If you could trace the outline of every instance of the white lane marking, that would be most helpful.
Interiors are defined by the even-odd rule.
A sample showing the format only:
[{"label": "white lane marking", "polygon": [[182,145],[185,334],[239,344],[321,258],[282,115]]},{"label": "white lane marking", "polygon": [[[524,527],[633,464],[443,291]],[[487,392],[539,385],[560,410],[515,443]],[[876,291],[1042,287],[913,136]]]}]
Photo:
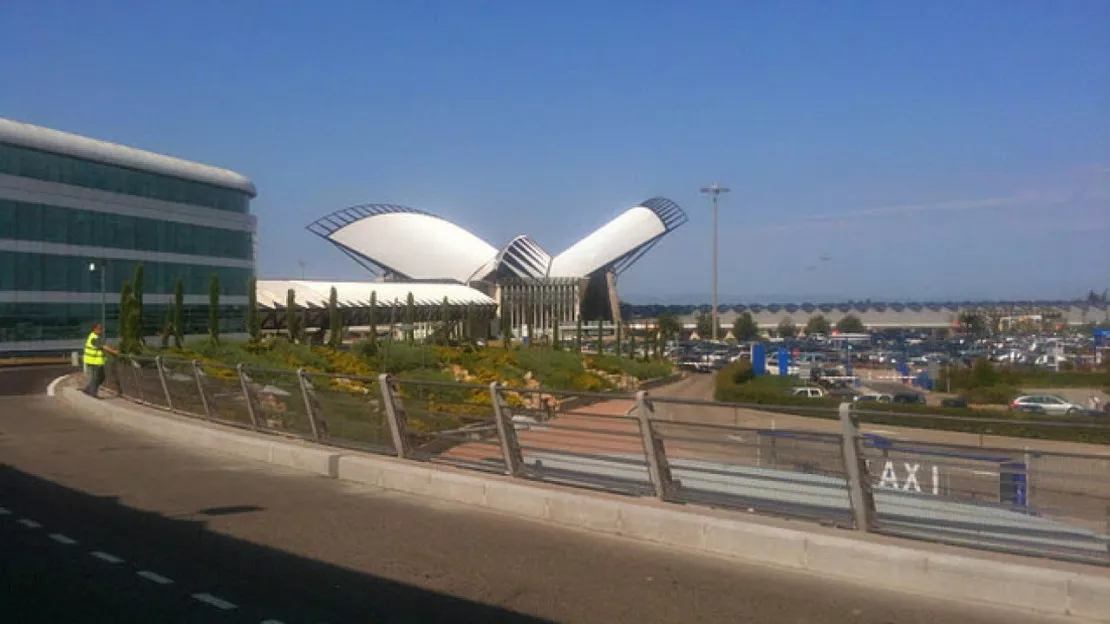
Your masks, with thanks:
[{"label": "white lane marking", "polygon": [[69,377],[70,375],[67,374],[59,377],[53,380],[48,386],[46,392],[47,396],[54,397],[56,393],[57,386],[63,381]]},{"label": "white lane marking", "polygon": [[77,541],[63,534],[55,533],[48,536],[53,540],[59,543],[66,545],[72,545],[77,543]]},{"label": "white lane marking", "polygon": [[29,528],[34,529],[40,528],[42,525],[36,521],[26,518],[21,518],[18,522],[22,525]]},{"label": "white lane marking", "polygon": [[268,619],[263,621],[259,624],[284,624],[282,621],[273,619]]},{"label": "white lane marking", "polygon": [[222,610],[228,610],[237,609],[236,605],[211,594],[205,593],[192,594],[193,598],[201,602]]},{"label": "white lane marking", "polygon": [[137,572],[137,575],[141,577],[157,584],[164,585],[172,584],[173,580],[148,570],[142,570]]},{"label": "white lane marking", "polygon": [[11,515],[12,512],[6,508],[2,507],[0,507],[0,515]]},{"label": "white lane marking", "polygon": [[91,551],[89,554],[93,557],[100,559],[109,563],[117,564],[123,562],[123,559],[102,551]]}]

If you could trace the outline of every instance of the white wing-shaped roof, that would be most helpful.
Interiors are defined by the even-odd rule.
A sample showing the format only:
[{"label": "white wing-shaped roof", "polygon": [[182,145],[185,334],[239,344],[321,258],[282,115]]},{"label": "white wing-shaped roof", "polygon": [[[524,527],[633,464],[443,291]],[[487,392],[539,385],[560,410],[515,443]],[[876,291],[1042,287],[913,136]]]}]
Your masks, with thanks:
[{"label": "white wing-shaped roof", "polygon": [[311,224],[308,229],[337,245],[346,252],[396,274],[413,280],[446,279],[467,282],[497,257],[498,250],[467,230],[441,218],[415,209],[389,204],[371,204],[344,209],[331,214]]},{"label": "white wing-shaped roof", "polygon": [[551,260],[549,277],[582,277],[611,266],[619,271],[631,264],[639,255],[665,234],[685,223],[687,217],[677,204],[665,198],[657,197],[645,201],[621,214]]},{"label": "white wing-shaped roof", "polygon": [[256,187],[247,177],[232,171],[64,132],[21,122],[0,118],[0,142],[137,170],[164,175],[240,191],[253,197],[257,195]]},{"label": "white wing-shaped roof", "polygon": [[294,290],[297,304],[324,307],[328,305],[331,287],[336,287],[339,305],[346,307],[359,307],[369,305],[371,293],[376,293],[376,303],[386,308],[395,302],[405,306],[409,292],[413,294],[416,306],[440,306],[445,296],[451,305],[464,306],[470,304],[477,306],[497,305],[493,299],[480,291],[461,284],[406,282],[350,282],[259,280],[256,285],[257,302],[264,308],[285,307],[288,290]]}]

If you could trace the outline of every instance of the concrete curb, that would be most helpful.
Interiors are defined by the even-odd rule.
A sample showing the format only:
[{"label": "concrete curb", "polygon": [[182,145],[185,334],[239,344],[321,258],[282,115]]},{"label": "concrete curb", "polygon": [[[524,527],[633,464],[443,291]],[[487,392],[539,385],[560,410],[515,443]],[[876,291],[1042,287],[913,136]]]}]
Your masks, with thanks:
[{"label": "concrete curb", "polygon": [[577,528],[601,532],[690,551],[812,573],[883,588],[1020,609],[1052,615],[1064,615],[1110,623],[1110,575],[1068,571],[924,550],[758,524],[655,501],[603,494],[355,452],[270,435],[240,431],[119,401],[95,401],[73,387],[60,387],[57,397],[79,413],[179,443],[326,476]]}]

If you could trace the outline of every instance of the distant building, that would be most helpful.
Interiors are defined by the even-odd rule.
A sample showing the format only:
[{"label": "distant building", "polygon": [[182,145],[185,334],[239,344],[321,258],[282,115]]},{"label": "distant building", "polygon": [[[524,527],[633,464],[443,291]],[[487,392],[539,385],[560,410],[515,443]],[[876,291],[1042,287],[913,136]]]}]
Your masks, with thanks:
[{"label": "distant building", "polygon": [[578,319],[611,321],[619,316],[620,305],[616,287],[617,277],[667,234],[686,222],[687,216],[675,202],[657,196],[628,209],[563,252],[553,256],[528,236],[518,236],[499,249],[468,231],[426,211],[390,204],[373,204],[357,206],[334,212],[309,225],[308,229],[332,243],[372,273],[391,283],[410,284],[413,289],[428,290],[427,283],[460,284],[497,301],[497,323],[507,323],[515,336],[541,340],[552,336],[554,325],[574,324]]},{"label": "distant building", "polygon": [[224,332],[243,332],[248,283],[255,271],[254,242],[256,223],[249,209],[257,190],[249,179],[230,171],[19,122],[0,118],[0,352],[68,350],[81,344],[93,322],[100,320],[103,300],[109,338],[116,335],[119,293],[139,262],[144,263],[144,326],[148,335],[159,331],[177,279],[184,280],[186,333],[207,332],[209,276],[216,272],[221,284],[221,321]]}]

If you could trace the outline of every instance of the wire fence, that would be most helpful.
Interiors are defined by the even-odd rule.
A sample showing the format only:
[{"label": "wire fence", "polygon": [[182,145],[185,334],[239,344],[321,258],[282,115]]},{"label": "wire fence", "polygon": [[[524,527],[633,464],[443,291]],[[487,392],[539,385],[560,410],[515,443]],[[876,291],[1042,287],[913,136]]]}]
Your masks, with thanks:
[{"label": "wire fence", "polygon": [[[108,366],[107,387],[128,399],[223,424],[413,460],[445,464],[521,478],[691,504],[808,520],[842,527],[987,549],[1110,565],[1110,452],[1085,454],[1050,448],[1061,443],[978,436],[866,422],[872,414],[843,403],[839,408],[732,404],[651,395],[568,392],[539,388],[514,388],[383,376],[371,378],[153,358],[127,358]],[[896,414],[905,420],[938,418],[931,413]],[[1057,427],[1061,423],[1022,421],[1023,427]],[[889,422],[890,412],[876,412],[878,423]]]}]

